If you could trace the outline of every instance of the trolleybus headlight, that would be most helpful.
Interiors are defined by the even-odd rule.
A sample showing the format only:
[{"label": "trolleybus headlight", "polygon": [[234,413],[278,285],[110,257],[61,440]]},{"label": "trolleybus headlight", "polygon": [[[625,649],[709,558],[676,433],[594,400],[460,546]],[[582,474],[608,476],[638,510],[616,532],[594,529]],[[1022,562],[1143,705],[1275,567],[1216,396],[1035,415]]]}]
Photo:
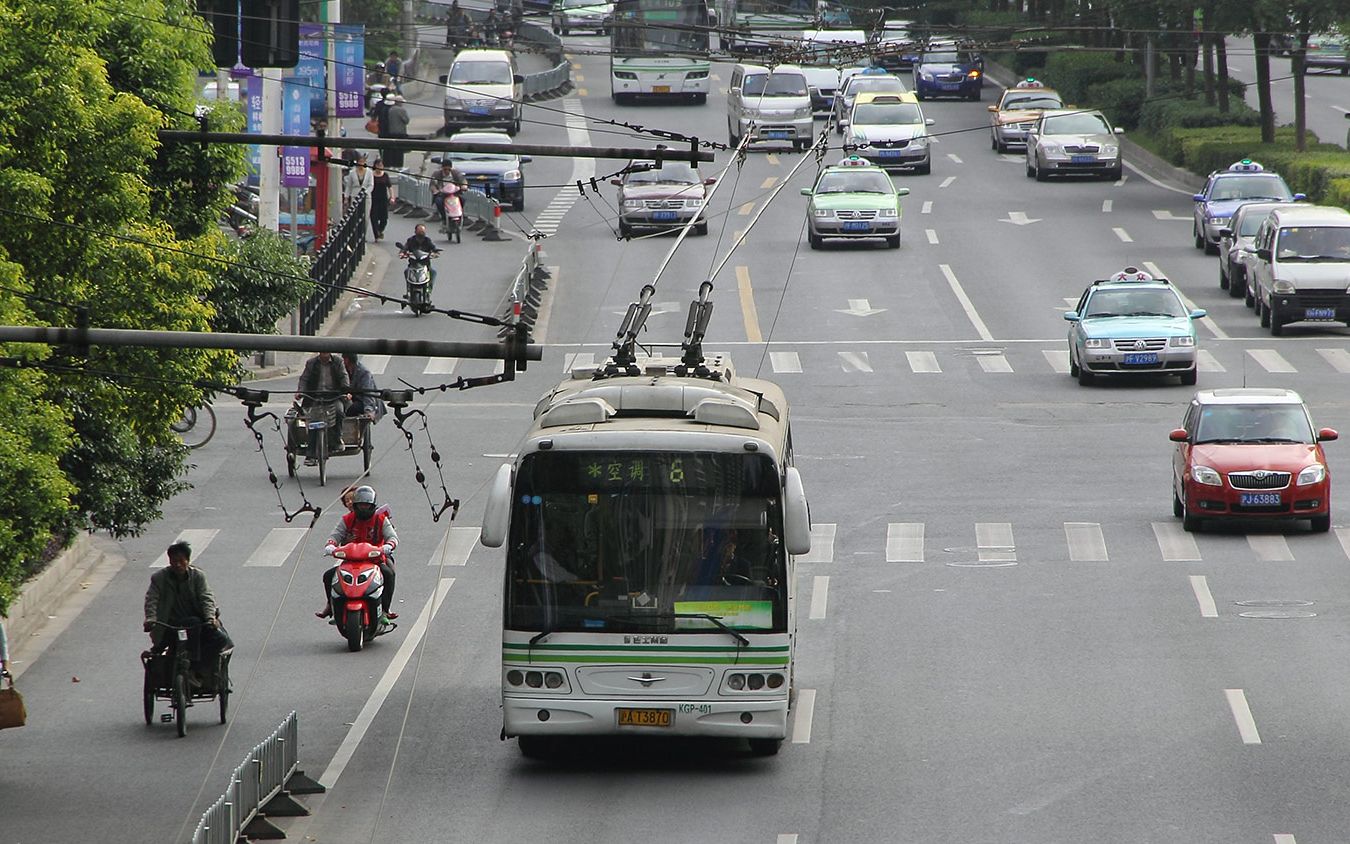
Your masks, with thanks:
[{"label": "trolleybus headlight", "polygon": [[778,689],[783,685],[784,681],[783,675],[776,673],[767,675],[767,684],[770,689]]},{"label": "trolleybus headlight", "polygon": [[745,686],[745,675],[741,674],[730,674],[727,679],[727,685],[734,690],[742,690]]},{"label": "trolleybus headlight", "polygon": [[748,687],[750,690],[755,691],[762,689],[765,683],[765,677],[761,674],[756,673],[748,675]]},{"label": "trolleybus headlight", "polygon": [[542,685],[542,676],[541,672],[535,671],[531,671],[526,674],[525,680],[527,685],[531,688],[540,688]]},{"label": "trolleybus headlight", "polygon": [[518,670],[511,670],[507,672],[506,679],[509,684],[515,686],[520,686],[523,682],[524,678],[522,672]]},{"label": "trolleybus headlight", "polygon": [[544,677],[545,686],[550,689],[555,689],[560,688],[563,684],[563,678],[561,674],[554,672],[547,672]]}]

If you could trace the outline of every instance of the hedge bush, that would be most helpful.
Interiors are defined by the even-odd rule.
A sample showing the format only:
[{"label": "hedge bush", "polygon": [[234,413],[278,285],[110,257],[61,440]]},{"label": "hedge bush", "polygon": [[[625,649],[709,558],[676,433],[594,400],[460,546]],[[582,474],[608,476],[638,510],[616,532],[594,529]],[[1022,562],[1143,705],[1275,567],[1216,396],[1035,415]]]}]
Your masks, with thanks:
[{"label": "hedge bush", "polygon": [[1277,128],[1275,144],[1261,144],[1259,126],[1225,126],[1225,127],[1177,129],[1171,131],[1172,147],[1180,153],[1168,157],[1175,163],[1201,175],[1224,168],[1236,160],[1251,158],[1269,169],[1279,172],[1293,191],[1306,194],[1310,201],[1350,208],[1350,158],[1343,149],[1333,144],[1320,143],[1310,132],[1307,152],[1300,153],[1295,150],[1295,131],[1290,127]]},{"label": "hedge bush", "polygon": [[1113,55],[1104,53],[1067,51],[1052,53],[1046,57],[1043,79],[1063,96],[1066,102],[1085,107],[1090,106],[1089,90],[1092,86],[1119,80],[1136,79],[1139,75],[1139,70],[1129,63],[1117,60]]}]

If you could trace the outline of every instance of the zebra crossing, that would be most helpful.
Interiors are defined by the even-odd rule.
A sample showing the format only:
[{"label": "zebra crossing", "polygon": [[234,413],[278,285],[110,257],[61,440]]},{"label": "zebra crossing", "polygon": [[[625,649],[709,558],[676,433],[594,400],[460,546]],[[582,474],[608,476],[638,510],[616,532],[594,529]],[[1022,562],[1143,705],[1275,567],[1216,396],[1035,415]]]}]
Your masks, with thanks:
[{"label": "zebra crossing", "polygon": [[[591,179],[595,173],[595,161],[588,158],[574,158],[569,186],[562,188],[553,198],[546,207],[537,214],[533,222],[534,229],[545,236],[550,236],[556,233],[563,219],[581,196],[574,183]],[[589,146],[591,142],[589,131],[580,100],[575,96],[563,98],[562,105],[569,143],[574,146]]]},{"label": "zebra crossing", "polygon": [[[280,568],[296,562],[301,552],[317,557],[327,540],[329,523],[325,521],[317,528],[277,527],[260,534],[251,534],[247,537],[229,535],[228,551],[215,542],[223,532],[218,528],[189,528],[180,531],[174,542],[188,542],[193,549],[192,563],[210,568],[239,564],[247,568]],[[479,527],[454,527],[445,529],[427,563],[429,567],[452,566],[465,566],[478,545]],[[161,568],[165,565],[164,557],[158,557],[149,564],[149,568]],[[240,539],[252,539],[256,544],[249,548]],[[309,544],[300,549],[308,534]]]}]

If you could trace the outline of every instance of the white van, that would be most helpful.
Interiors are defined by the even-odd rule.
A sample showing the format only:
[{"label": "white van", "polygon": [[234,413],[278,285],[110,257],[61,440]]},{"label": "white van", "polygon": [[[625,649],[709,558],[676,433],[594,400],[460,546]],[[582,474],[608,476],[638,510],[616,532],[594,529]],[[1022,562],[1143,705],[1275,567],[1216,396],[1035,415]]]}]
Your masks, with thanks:
[{"label": "white van", "polygon": [[803,48],[810,55],[816,56],[816,60],[806,62],[802,68],[812,89],[814,110],[817,115],[827,115],[834,110],[834,96],[851,76],[861,73],[871,64],[870,55],[866,55],[867,33],[861,30],[810,30],[802,34]]},{"label": "white van", "polygon": [[1273,335],[1281,335],[1286,324],[1303,321],[1350,323],[1350,211],[1335,207],[1295,205],[1273,210],[1262,224],[1253,242],[1255,258],[1251,261],[1249,283],[1254,291],[1255,304],[1263,327],[1268,327]]},{"label": "white van", "polygon": [[730,142],[735,147],[743,136],[750,136],[751,142],[765,141],[790,143],[794,150],[806,150],[813,142],[814,127],[811,97],[805,74],[800,67],[793,65],[778,65],[773,68],[758,65],[738,64],[733,69],[728,91],[728,127]]},{"label": "white van", "polygon": [[523,78],[518,72],[513,55],[506,50],[483,49],[466,49],[457,54],[448,73],[439,79],[445,85],[444,106],[444,133],[448,136],[461,129],[501,128],[513,136],[520,131],[523,94]]}]

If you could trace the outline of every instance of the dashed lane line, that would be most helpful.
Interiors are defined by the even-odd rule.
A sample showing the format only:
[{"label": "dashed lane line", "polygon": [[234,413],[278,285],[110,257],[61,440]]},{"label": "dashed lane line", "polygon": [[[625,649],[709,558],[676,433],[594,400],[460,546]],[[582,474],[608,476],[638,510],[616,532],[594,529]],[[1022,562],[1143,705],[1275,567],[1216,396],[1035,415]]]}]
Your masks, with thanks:
[{"label": "dashed lane line", "polygon": [[1252,745],[1261,744],[1261,739],[1245,693],[1242,689],[1225,689],[1225,695],[1241,738],[1244,744]]},{"label": "dashed lane line", "polygon": [[821,620],[826,618],[828,598],[829,576],[813,576],[812,595],[809,613],[809,618],[813,620]]},{"label": "dashed lane line", "polygon": [[933,229],[925,229],[925,233],[929,244],[934,245],[940,244],[937,232]]},{"label": "dashed lane line", "polygon": [[799,689],[797,695],[796,704],[794,708],[793,722],[791,732],[791,740],[793,744],[805,744],[810,742],[816,695],[816,689]]},{"label": "dashed lane line", "polygon": [[1120,240],[1125,243],[1130,243],[1134,242],[1133,238],[1128,234],[1124,228],[1120,227],[1113,227],[1113,231]]},{"label": "dashed lane line", "polygon": [[1202,575],[1191,575],[1188,579],[1200,610],[1201,618],[1217,618],[1218,614],[1216,605],[1207,583],[1207,578]]}]

